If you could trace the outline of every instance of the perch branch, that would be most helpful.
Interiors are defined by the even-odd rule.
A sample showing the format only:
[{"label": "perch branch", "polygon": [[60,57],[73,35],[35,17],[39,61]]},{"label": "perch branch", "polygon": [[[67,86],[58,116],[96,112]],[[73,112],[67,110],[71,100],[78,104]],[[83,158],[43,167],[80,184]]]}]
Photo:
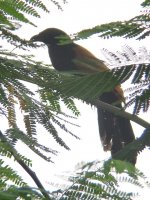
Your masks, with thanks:
[{"label": "perch branch", "polygon": [[107,103],[103,102],[99,100],[94,100],[89,102],[91,103],[91,104],[96,106],[96,107],[105,109],[105,110],[110,112],[118,116],[120,116],[128,119],[140,125],[145,128],[149,128],[150,126],[150,124],[144,120],[135,115],[131,114],[127,112],[122,109],[116,107]]}]

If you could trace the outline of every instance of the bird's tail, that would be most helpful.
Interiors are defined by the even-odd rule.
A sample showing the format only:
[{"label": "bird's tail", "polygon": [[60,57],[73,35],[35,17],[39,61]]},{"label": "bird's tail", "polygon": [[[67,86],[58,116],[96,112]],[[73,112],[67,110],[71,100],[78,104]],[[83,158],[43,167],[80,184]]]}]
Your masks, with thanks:
[{"label": "bird's tail", "polygon": [[[130,120],[127,119],[119,116],[117,116],[112,113],[108,112],[101,108],[98,108],[98,117],[99,129],[100,137],[102,142],[103,148],[105,151],[110,150],[111,152],[112,158],[114,154],[119,151],[126,145],[134,140],[135,138],[130,121]],[[114,91],[112,92],[108,92],[101,95],[100,100],[107,103],[111,104],[115,102],[117,102],[118,98],[115,92]],[[114,105],[117,107],[120,108],[122,107],[120,102]],[[136,163],[136,155],[131,162],[134,164]]]}]

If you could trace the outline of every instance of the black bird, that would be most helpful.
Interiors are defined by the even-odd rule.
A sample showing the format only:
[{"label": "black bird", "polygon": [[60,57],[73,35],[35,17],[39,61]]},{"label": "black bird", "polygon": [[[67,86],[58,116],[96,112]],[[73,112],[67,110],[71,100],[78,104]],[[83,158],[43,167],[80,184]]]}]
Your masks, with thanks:
[{"label": "black bird", "polygon": [[[109,69],[104,63],[104,62],[95,57],[91,52],[77,44],[75,44],[67,34],[61,30],[54,28],[49,28],[36,35],[31,38],[31,41],[37,41],[45,43],[47,45],[50,58],[53,66],[56,70],[61,71],[77,70],[81,72],[91,73],[96,72],[108,71]],[[105,151],[110,150],[112,155],[112,156],[126,145],[134,140],[135,138],[131,125],[129,120],[119,116],[116,116],[113,114],[98,107],[98,117],[99,131],[102,144]],[[109,104],[115,104],[116,108],[117,107],[122,109],[121,102],[124,98],[124,94],[119,84],[113,91],[107,92],[103,94],[99,97],[100,100],[105,102]],[[136,156],[129,161],[134,164],[136,163]]]}]

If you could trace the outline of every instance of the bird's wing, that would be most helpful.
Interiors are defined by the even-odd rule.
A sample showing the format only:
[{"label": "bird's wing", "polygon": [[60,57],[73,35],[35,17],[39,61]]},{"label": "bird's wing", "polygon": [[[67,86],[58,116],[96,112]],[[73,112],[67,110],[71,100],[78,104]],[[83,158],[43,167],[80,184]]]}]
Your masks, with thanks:
[{"label": "bird's wing", "polygon": [[[95,57],[93,54],[83,47],[76,44],[75,44],[73,48],[73,51],[75,55],[75,59],[74,57],[73,62],[76,66],[76,69],[79,70],[81,71],[79,72],[88,73],[105,72],[110,71],[110,70],[105,64],[103,61]],[[118,98],[119,100],[124,102],[124,94],[122,89],[120,85],[117,85],[114,90],[115,90],[116,93],[118,93]]]},{"label": "bird's wing", "polygon": [[80,45],[75,44],[73,48],[73,51],[75,55],[75,59],[73,59],[73,62],[76,66],[76,68],[83,72],[88,73],[102,72],[109,71],[109,69],[104,63],[102,60],[100,60],[93,55],[93,54],[83,47],[79,46]]}]

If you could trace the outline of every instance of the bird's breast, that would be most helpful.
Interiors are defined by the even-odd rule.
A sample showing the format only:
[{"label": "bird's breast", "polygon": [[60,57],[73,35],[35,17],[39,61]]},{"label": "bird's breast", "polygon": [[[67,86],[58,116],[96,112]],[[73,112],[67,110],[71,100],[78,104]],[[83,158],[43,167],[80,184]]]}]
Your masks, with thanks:
[{"label": "bird's breast", "polygon": [[49,47],[49,54],[53,67],[57,70],[62,71],[75,70],[75,68],[73,62],[72,63],[73,57],[73,51],[72,53],[71,48],[68,48],[66,44],[65,46],[55,46],[55,47],[53,46]]}]

